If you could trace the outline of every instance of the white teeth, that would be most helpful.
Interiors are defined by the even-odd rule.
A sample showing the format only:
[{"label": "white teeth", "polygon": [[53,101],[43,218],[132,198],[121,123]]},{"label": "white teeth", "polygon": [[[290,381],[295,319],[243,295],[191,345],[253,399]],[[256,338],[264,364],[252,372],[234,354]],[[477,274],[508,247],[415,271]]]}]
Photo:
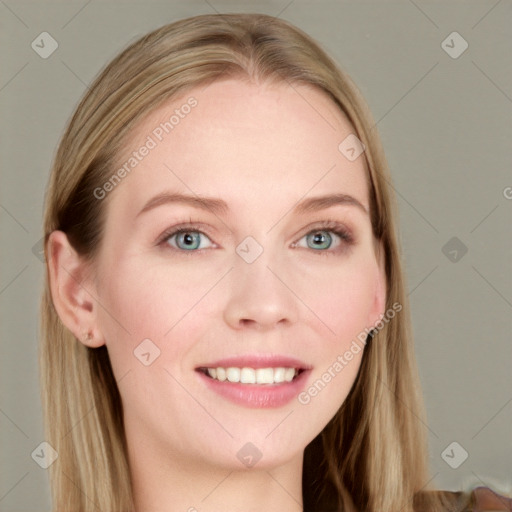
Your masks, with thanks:
[{"label": "white teeth", "polygon": [[240,382],[240,377],[241,371],[239,368],[229,367],[231,368],[227,368],[226,372],[227,380],[235,383]]},{"label": "white teeth", "polygon": [[212,378],[221,381],[227,380],[232,383],[253,384],[274,384],[286,382],[291,382],[298,373],[298,369],[281,367],[273,368],[261,368],[255,369],[247,367],[240,368],[234,367],[224,368],[218,367],[216,368],[207,368],[207,373]]},{"label": "white teeth", "polygon": [[257,369],[255,373],[256,375],[256,382],[260,384],[270,384],[274,383],[274,369],[272,368],[265,368],[261,369]]},{"label": "white teeth", "polygon": [[284,377],[286,382],[291,382],[293,379],[295,375],[295,369],[293,368],[288,368],[285,370],[285,374]]},{"label": "white teeth", "polygon": [[245,368],[245,367],[241,369],[240,378],[240,382],[243,383],[252,384],[256,383],[256,375],[255,370],[254,370],[250,368]]},{"label": "white teeth", "polygon": [[284,382],[285,370],[285,368],[280,367],[275,369],[274,370],[274,382],[276,383],[280,383]]}]

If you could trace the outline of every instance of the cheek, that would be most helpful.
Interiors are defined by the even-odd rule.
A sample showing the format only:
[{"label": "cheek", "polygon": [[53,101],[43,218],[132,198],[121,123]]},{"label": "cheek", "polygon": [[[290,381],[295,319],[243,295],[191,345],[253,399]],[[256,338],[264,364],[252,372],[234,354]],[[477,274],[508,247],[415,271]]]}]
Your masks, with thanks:
[{"label": "cheek", "polygon": [[315,351],[317,355],[316,369],[308,386],[298,397],[298,402],[312,416],[316,417],[321,424],[325,425],[336,413],[345,400],[356,379],[365,349],[364,344],[369,327],[369,320],[375,297],[375,285],[376,267],[370,258],[356,258],[316,273],[315,279],[305,278],[302,283],[301,292],[304,301],[315,314],[317,325],[321,325],[321,339],[316,339],[317,347]]},{"label": "cheek", "polygon": [[297,282],[300,286],[298,295],[324,325],[325,339],[340,342],[349,342],[369,325],[370,314],[374,305],[376,285],[376,267],[370,258],[355,257],[336,264],[317,268],[315,274],[304,275]]},{"label": "cheek", "polygon": [[171,362],[175,366],[186,359],[186,353],[204,330],[204,326],[209,319],[201,312],[200,301],[211,285],[207,279],[192,281],[175,269],[156,265],[139,265],[135,259],[127,259],[112,266],[100,289],[99,326],[104,335],[115,373],[121,375],[133,367],[138,368],[141,362],[136,359],[139,352],[145,353],[150,352],[151,356],[158,355],[158,363]]}]

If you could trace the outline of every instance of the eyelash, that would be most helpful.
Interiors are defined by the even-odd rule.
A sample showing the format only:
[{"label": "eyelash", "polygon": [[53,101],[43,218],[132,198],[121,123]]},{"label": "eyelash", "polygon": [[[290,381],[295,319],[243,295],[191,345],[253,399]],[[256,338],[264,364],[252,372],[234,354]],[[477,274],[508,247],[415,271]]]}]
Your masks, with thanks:
[{"label": "eyelash", "polygon": [[[334,234],[340,238],[342,246],[333,249],[317,250],[311,249],[309,250],[319,255],[328,256],[342,251],[348,247],[354,245],[355,241],[350,231],[337,221],[329,219],[318,223],[315,227],[304,234],[299,240],[311,234],[321,231],[325,231]],[[174,226],[165,231],[159,238],[156,245],[160,246],[165,243],[174,236],[183,233],[196,232],[210,238],[202,229],[200,225],[193,223],[191,219],[189,223],[183,224],[178,226]],[[198,249],[189,251],[178,249],[167,244],[165,248],[189,256],[202,252],[206,249]]]}]

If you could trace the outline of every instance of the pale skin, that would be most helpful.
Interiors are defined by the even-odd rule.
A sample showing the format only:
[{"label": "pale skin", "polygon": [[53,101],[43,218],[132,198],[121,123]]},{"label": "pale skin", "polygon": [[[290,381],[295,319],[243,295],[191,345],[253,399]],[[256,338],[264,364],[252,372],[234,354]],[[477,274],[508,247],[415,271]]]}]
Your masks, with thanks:
[{"label": "pale skin", "polygon": [[[362,351],[306,406],[295,399],[278,408],[253,408],[233,403],[206,387],[195,368],[205,362],[236,355],[277,354],[295,357],[311,366],[305,389],[320,378],[364,328],[371,328],[384,315],[386,290],[382,253],[371,232],[365,158],[348,161],[337,148],[341,141],[355,130],[325,94],[306,86],[256,84],[230,79],[195,89],[164,104],[135,127],[126,145],[127,154],[140,147],[152,131],[190,96],[197,98],[197,106],[168,134],[108,196],[106,226],[97,258],[89,265],[79,257],[60,230],[51,234],[49,245],[51,290],[57,311],[64,324],[88,347],[107,346],[123,402],[136,511],[299,511],[302,507],[302,465],[304,448],[321,431],[343,403],[358,373]],[[220,199],[228,205],[226,212],[213,212],[182,203],[165,203],[140,213],[150,199],[165,192]],[[314,211],[295,213],[294,208],[302,200],[336,193],[349,195],[363,206],[345,202]],[[158,243],[167,229],[190,222],[201,243],[197,250],[185,249],[176,236]],[[160,356],[147,367],[134,356],[134,349],[147,338],[160,349]],[[254,262],[248,264],[235,250],[250,235],[264,250]],[[253,468],[244,467],[236,454],[248,441],[258,448],[262,457]],[[334,221],[354,236],[352,245],[333,233],[331,227],[322,227],[323,221]],[[313,237],[319,230],[330,242],[317,249]],[[119,154],[120,165],[127,159]]]}]

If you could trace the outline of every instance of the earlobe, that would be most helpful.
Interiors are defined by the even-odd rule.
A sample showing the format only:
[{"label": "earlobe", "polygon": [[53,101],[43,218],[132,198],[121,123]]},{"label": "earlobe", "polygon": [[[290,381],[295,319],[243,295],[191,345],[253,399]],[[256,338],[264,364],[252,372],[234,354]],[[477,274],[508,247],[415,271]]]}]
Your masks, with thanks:
[{"label": "earlobe", "polygon": [[93,285],[93,281],[88,279],[88,273],[91,267],[86,260],[77,253],[70,243],[67,236],[64,232],[57,230],[51,233],[47,241],[48,275],[53,304],[62,322],[84,345],[95,348],[105,344],[100,331],[96,327],[96,319],[97,305]]}]

